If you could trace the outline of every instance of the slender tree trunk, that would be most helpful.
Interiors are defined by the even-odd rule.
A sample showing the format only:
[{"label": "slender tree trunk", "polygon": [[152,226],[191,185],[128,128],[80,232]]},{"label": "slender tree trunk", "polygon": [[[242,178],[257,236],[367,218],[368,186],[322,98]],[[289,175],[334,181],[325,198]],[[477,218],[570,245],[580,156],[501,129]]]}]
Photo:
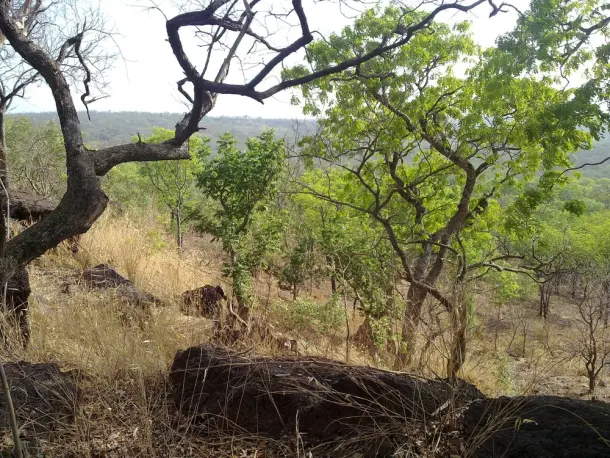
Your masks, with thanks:
[{"label": "slender tree trunk", "polygon": [[596,376],[595,369],[593,366],[593,369],[589,369],[588,372],[589,385],[588,390],[588,394],[594,394],[596,387]]},{"label": "slender tree trunk", "polygon": [[451,312],[451,328],[452,332],[451,351],[450,356],[447,362],[447,376],[451,382],[454,382],[465,361],[466,355],[467,321],[468,316],[467,309],[468,308],[462,293],[457,294],[453,309]]},{"label": "slender tree trunk", "polygon": [[540,297],[539,312],[539,316],[543,317],[543,319],[547,319],[549,311],[550,305],[550,301],[553,288],[552,281],[548,281],[550,282],[540,284],[539,289]]},{"label": "slender tree trunk", "polygon": [[182,248],[183,244],[182,223],[182,215],[181,208],[179,208],[176,213],[177,225],[177,243],[179,248]]},{"label": "slender tree trunk", "polygon": [[[3,103],[0,107],[0,179],[3,187],[0,187],[0,208],[5,209],[7,208],[7,197],[4,189],[8,190],[9,185],[8,180],[8,168],[7,151],[5,131],[5,120],[6,108]],[[4,245],[7,238],[7,234],[10,229],[9,218],[7,212],[3,212],[0,224],[0,252],[4,250]]]},{"label": "slender tree trunk", "polygon": [[571,276],[572,277],[571,294],[572,299],[575,300],[576,298],[577,289],[579,284],[579,277],[578,272],[573,272]]},{"label": "slender tree trunk", "polygon": [[335,274],[335,269],[334,262],[332,257],[328,255],[326,255],[326,259],[328,267],[330,267],[332,273],[330,278],[331,284],[331,290],[333,295],[336,294],[337,290],[337,284]]},{"label": "slender tree trunk", "polygon": [[244,321],[247,322],[249,317],[249,308],[247,304],[247,299],[244,295],[243,284],[243,272],[239,271],[238,266],[238,255],[234,250],[230,250],[231,272],[232,270],[233,288],[234,294],[236,299],[238,308],[237,311],[238,316]]},{"label": "slender tree trunk", "polygon": [[407,305],[403,317],[401,341],[398,346],[395,364],[395,369],[402,369],[411,365],[413,358],[416,339],[416,334],[419,324],[421,318],[421,314],[424,302],[427,296],[427,291],[419,286],[410,285],[407,295]]},{"label": "slender tree trunk", "polygon": [[604,280],[602,283],[602,291],[600,295],[600,299],[602,302],[600,305],[604,318],[604,327],[607,328],[608,326],[608,318],[610,314],[610,280]]}]

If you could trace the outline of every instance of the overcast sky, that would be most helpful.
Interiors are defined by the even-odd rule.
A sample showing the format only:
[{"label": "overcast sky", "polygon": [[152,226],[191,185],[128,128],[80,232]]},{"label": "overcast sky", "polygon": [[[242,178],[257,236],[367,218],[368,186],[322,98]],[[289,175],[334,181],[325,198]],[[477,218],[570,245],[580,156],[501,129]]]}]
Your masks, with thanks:
[{"label": "overcast sky", "polygon": [[[181,71],[166,40],[165,20],[159,12],[143,10],[142,5],[147,2],[140,0],[104,0],[99,2],[108,22],[118,34],[116,40],[124,59],[118,60],[112,72],[105,77],[110,83],[108,90],[110,97],[95,103],[92,108],[96,110],[115,111],[181,112],[186,111],[176,90],[176,81],[181,78]],[[220,96],[211,116],[243,116],[271,118],[301,118],[301,109],[289,104],[291,92],[287,91],[267,100],[264,106],[245,97],[233,96]],[[489,19],[490,8],[485,3],[469,14],[449,12],[438,17],[442,20],[451,21],[469,19],[473,24],[472,29],[476,40],[484,46],[491,46],[498,35],[511,29],[516,18],[515,12],[501,14]],[[326,33],[339,30],[352,21],[340,13],[336,4],[314,4],[312,0],[304,0],[304,7],[309,18],[311,29]],[[39,111],[54,111],[55,107],[47,85],[30,89],[28,99],[15,104],[12,112]],[[523,9],[527,8],[528,0],[517,0],[512,3]],[[275,6],[290,5],[289,0],[271,0]],[[172,11],[170,5],[158,2],[169,15]],[[190,46],[189,53],[197,53],[197,47]],[[287,42],[289,37],[285,35],[281,39]],[[232,70],[238,70],[234,64]],[[240,76],[235,71],[233,75]]]}]

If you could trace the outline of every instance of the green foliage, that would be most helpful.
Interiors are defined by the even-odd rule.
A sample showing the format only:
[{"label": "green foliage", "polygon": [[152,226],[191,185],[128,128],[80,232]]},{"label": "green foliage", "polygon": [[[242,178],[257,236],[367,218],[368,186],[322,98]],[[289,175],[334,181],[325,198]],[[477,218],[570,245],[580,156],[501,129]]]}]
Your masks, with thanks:
[{"label": "green foliage", "polygon": [[140,211],[151,206],[158,206],[158,202],[157,193],[147,176],[142,173],[142,165],[139,163],[125,163],[117,166],[110,170],[108,174],[102,178],[103,189],[112,202],[119,202],[125,207]]},{"label": "green foliage", "polygon": [[[195,176],[201,167],[199,159],[210,154],[209,139],[192,135],[187,144],[191,158],[187,160],[143,162],[138,172],[147,178],[156,191],[160,200],[170,211],[175,212],[179,209],[182,210],[185,206],[193,205],[196,198]],[[155,144],[164,142],[174,137],[173,131],[159,127],[155,127],[151,136],[143,139],[142,142]],[[136,136],[132,141],[141,141]]]},{"label": "green foliage", "polygon": [[355,196],[360,192],[353,182],[341,181],[340,174],[332,173],[333,180],[329,181],[326,173],[321,170],[314,170],[304,174],[301,178],[302,183],[306,190],[312,190],[314,194],[300,193],[293,198],[296,205],[294,213],[298,214],[297,230],[303,232],[303,227],[308,229],[317,249],[325,258],[330,260],[329,268],[341,286],[348,287],[359,296],[362,301],[360,308],[363,313],[372,319],[380,319],[387,311],[388,298],[386,292],[393,287],[396,276],[396,257],[387,240],[374,225],[374,221],[369,216],[344,205],[338,205],[319,199],[314,195],[319,190],[326,190],[328,185],[343,196]]},{"label": "green foliage", "polygon": [[298,240],[296,245],[288,257],[288,262],[281,270],[279,276],[280,285],[284,287],[289,286],[293,291],[296,296],[299,286],[303,284],[310,278],[315,266],[314,240],[311,235],[306,234]]},{"label": "green foliage", "polygon": [[248,139],[244,150],[239,150],[236,146],[236,139],[230,134],[224,134],[218,142],[218,155],[210,160],[207,154],[200,156],[201,167],[196,174],[198,187],[202,193],[218,204],[215,216],[216,221],[205,221],[207,231],[221,238],[229,247],[235,244],[240,233],[247,230],[252,214],[266,210],[267,205],[276,197],[280,175],[284,165],[285,153],[284,141],[276,139],[272,130],[266,130],[259,137]]},{"label": "green foliage", "polygon": [[304,298],[297,298],[293,303],[276,303],[275,308],[282,322],[282,325],[288,329],[299,331],[306,331],[320,333],[327,335],[337,333],[345,323],[345,309],[341,306],[340,301],[338,296],[333,296],[328,302],[321,304],[315,301]]},{"label": "green foliage", "polygon": [[254,270],[262,266],[266,257],[277,249],[283,225],[283,216],[279,213],[272,216],[269,210],[277,196],[281,174],[284,168],[285,154],[285,146],[283,141],[276,138],[273,130],[266,130],[257,137],[248,139],[243,150],[237,148],[235,138],[229,134],[224,134],[218,142],[218,154],[211,159],[208,151],[201,151],[199,158],[201,166],[196,172],[197,186],[202,193],[214,206],[214,210],[199,214],[199,228],[221,239],[225,250],[230,254],[231,261],[226,267],[226,273],[233,278],[235,291],[240,302],[247,302],[250,295],[251,283],[251,276]]},{"label": "green foliage", "polygon": [[[409,264],[417,277],[433,283],[439,275],[434,258],[443,266],[450,260],[472,266],[473,275],[486,273],[485,259],[493,256],[497,248],[495,234],[505,225],[521,232],[533,214],[568,178],[555,170],[571,166],[570,156],[577,150],[589,148],[597,133],[598,111],[571,104],[574,92],[555,89],[553,79],[514,75],[507,77],[498,63],[504,51],[479,49],[468,34],[468,23],[451,26],[436,23],[434,33],[416,35],[409,43],[365,64],[347,78],[327,78],[307,84],[301,90],[306,113],[322,115],[319,134],[302,141],[302,154],[309,167],[325,164],[303,176],[304,192],[344,211],[361,214],[353,219],[372,226],[368,238],[375,241],[389,236],[401,273],[407,276]],[[314,70],[371,48],[395,29],[397,23],[414,22],[414,13],[391,7],[368,10],[341,34],[311,45],[307,60]],[[366,286],[370,303],[383,308],[383,289]],[[501,192],[508,188],[512,190],[512,209],[506,213],[500,205]],[[301,74],[304,66],[286,72]],[[362,269],[370,273],[373,262]],[[366,284],[366,273],[359,282]]]},{"label": "green foliage", "polygon": [[585,202],[581,200],[571,200],[564,203],[564,209],[570,213],[577,216],[581,216],[587,211],[587,206]]},{"label": "green foliage", "polygon": [[40,195],[58,197],[62,195],[66,187],[65,154],[62,133],[59,125],[51,121],[37,125],[27,118],[21,117],[9,117],[6,121],[5,131],[8,150],[9,180],[11,185],[19,189]]}]

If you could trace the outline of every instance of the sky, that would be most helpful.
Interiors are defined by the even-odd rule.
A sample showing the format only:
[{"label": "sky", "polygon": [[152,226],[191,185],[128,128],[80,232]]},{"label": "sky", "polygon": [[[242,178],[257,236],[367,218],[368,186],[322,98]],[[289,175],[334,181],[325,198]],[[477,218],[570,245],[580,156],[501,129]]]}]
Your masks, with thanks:
[{"label": "sky", "polygon": [[[115,31],[114,42],[108,42],[111,50],[118,46],[122,57],[116,61],[114,68],[106,75],[108,97],[90,106],[93,110],[104,111],[185,112],[186,109],[176,88],[176,81],[181,78],[181,70],[172,53],[166,37],[164,16],[158,11],[147,11],[144,7],[153,2],[145,0],[103,0],[99,4],[108,24]],[[264,105],[244,97],[229,95],[220,95],[211,116],[243,116],[269,118],[302,118],[301,108],[290,104],[291,91],[285,91],[265,101]],[[512,29],[517,14],[512,11],[489,18],[490,7],[485,4],[468,13],[447,12],[438,16],[439,20],[450,22],[467,19],[472,21],[472,30],[475,40],[484,46],[491,46],[499,35]],[[320,3],[313,0],[304,0],[303,5],[308,16],[311,30],[317,30],[326,35],[333,31],[337,32],[354,20],[344,16],[357,14],[344,8],[339,10],[337,3]],[[55,110],[54,102],[47,85],[29,89],[27,100],[17,101],[11,112],[46,112]],[[187,40],[185,35],[187,53],[194,62],[202,62],[203,54],[196,42]],[[287,30],[284,26],[275,36],[276,43],[284,47],[299,30]],[[169,17],[177,12],[172,6],[175,1],[155,1]],[[239,82],[242,74],[237,66],[233,65],[227,82]],[[269,0],[275,11],[290,4],[290,0]],[[528,0],[514,0],[513,4],[523,10],[527,8]],[[293,57],[291,63],[298,63],[303,58],[302,54]],[[262,82],[261,88],[272,85],[274,80]],[[218,53],[216,60],[217,65],[223,57]],[[83,108],[77,97],[77,109]]]}]

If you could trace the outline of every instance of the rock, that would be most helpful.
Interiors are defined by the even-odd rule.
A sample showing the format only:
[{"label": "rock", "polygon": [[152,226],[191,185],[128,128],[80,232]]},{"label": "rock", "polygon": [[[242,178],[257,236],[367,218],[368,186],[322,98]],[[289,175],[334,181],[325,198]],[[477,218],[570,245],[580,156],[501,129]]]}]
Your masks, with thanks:
[{"label": "rock", "polygon": [[527,457],[579,457],[598,458],[610,456],[610,404],[552,396],[525,397],[488,399],[478,400],[470,405],[464,416],[465,427],[464,438],[470,438],[470,449],[476,449],[474,457],[494,457],[514,458]]},{"label": "rock", "polygon": [[[46,439],[50,434],[73,421],[78,403],[79,392],[73,376],[61,372],[56,364],[35,364],[22,361],[14,363],[5,363],[4,367],[11,390],[11,394],[22,437],[28,441]],[[0,426],[3,430],[5,435],[10,435],[9,416],[5,397],[3,392],[0,396]]]},{"label": "rock", "polygon": [[418,426],[431,417],[438,415],[453,401],[458,405],[463,405],[471,400],[484,397],[475,387],[464,382],[457,392],[447,383],[361,366],[352,366],[322,358],[288,356],[275,358],[259,357],[250,358],[233,354],[221,348],[203,345],[177,353],[170,372],[170,380],[174,390],[174,401],[179,411],[195,424],[202,435],[220,430],[232,434],[236,432],[278,438],[298,432],[306,442],[337,441],[345,437],[367,440],[370,448],[371,434],[377,434],[390,442],[392,437],[399,437],[404,441],[411,431],[421,431]]},{"label": "rock", "polygon": [[223,290],[219,285],[215,287],[208,285],[182,293],[181,298],[181,311],[188,316],[192,313],[196,315],[208,318],[218,319],[221,311],[221,301],[227,299]]},{"label": "rock", "polygon": [[82,277],[86,285],[92,288],[108,289],[114,288],[117,295],[120,299],[127,303],[143,307],[154,305],[160,306],[165,305],[164,302],[149,293],[141,291],[136,287],[134,283],[122,276],[113,268],[105,264],[101,264],[84,271]]}]

